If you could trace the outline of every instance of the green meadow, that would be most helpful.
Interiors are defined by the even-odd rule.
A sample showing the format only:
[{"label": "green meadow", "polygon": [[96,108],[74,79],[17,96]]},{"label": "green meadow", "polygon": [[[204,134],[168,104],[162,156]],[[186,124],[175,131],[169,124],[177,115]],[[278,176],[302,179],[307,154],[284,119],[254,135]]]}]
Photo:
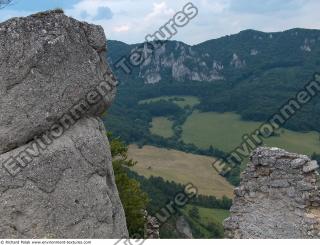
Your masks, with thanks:
[{"label": "green meadow", "polygon": [[[241,120],[240,116],[234,113],[219,113],[211,112],[203,113],[195,110],[192,115],[187,119],[183,126],[182,140],[187,143],[192,143],[201,148],[207,148],[211,145],[215,148],[217,148],[227,152],[231,151],[242,143],[242,138],[244,134],[250,134],[255,131],[260,127],[261,123]],[[284,129],[281,129],[277,131],[278,136],[273,136],[264,140],[264,145],[272,147],[279,147],[289,151],[310,155],[315,152],[320,154],[320,144],[319,133],[315,132],[302,133]]]},{"label": "green meadow", "polygon": [[153,134],[161,136],[165,138],[169,138],[173,136],[174,134],[174,133],[172,129],[173,122],[168,119],[169,118],[163,117],[154,117],[152,121],[152,127],[150,128],[150,132]]},{"label": "green meadow", "polygon": [[182,211],[185,215],[189,217],[189,222],[191,222],[193,226],[197,228],[206,238],[211,238],[212,236],[211,232],[207,230],[207,228],[208,224],[212,223],[218,228],[222,234],[223,232],[223,222],[229,215],[230,214],[228,210],[218,209],[205,208],[197,206],[194,207],[197,207],[199,211],[199,218],[197,219],[193,218],[189,216],[189,212],[194,206],[195,205],[187,205],[186,207],[182,209]]},{"label": "green meadow", "polygon": [[200,103],[199,99],[197,97],[191,96],[161,96],[159,97],[153,98],[145,100],[140,101],[139,104],[149,103],[156,102],[163,100],[170,101],[176,104],[182,108],[183,108],[186,106],[194,107],[196,105]]},{"label": "green meadow", "polygon": [[[202,222],[207,224],[211,222],[217,223],[218,224],[222,224],[225,219],[229,217],[230,213],[228,210],[222,209],[217,209],[198,207],[197,205],[197,207],[199,210],[199,215],[202,221]],[[188,211],[195,205],[188,205],[184,208],[187,212]]]},{"label": "green meadow", "polygon": [[213,169],[211,164],[216,160],[210,157],[192,154],[170,149],[166,149],[152,146],[145,146],[141,148],[135,145],[130,145],[129,147],[128,154],[129,158],[139,163],[131,168],[138,173],[148,178],[151,176],[159,176],[169,181],[173,181],[177,183],[185,184],[192,183],[198,188],[199,194],[215,196],[221,198],[224,196],[231,198],[233,197],[233,186],[214,169]]}]

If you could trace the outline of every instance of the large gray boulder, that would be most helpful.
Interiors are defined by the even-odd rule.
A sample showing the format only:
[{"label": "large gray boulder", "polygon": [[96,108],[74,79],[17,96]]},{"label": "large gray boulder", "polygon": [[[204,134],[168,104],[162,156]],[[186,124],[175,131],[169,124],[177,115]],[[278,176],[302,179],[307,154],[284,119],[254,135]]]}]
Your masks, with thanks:
[{"label": "large gray boulder", "polygon": [[81,100],[86,99],[90,91],[99,89],[104,94],[102,98],[85,110],[83,114],[95,116],[101,114],[111,102],[115,93],[115,81],[106,63],[106,39],[102,27],[88,24],[68,17],[58,10],[45,13],[40,13],[24,18],[14,18],[0,24],[0,153],[8,151],[29,142],[37,134],[41,134],[47,130],[66,113],[70,111],[75,104]]},{"label": "large gray boulder", "polygon": [[241,177],[241,185],[235,189],[235,199],[230,211],[231,215],[224,223],[226,236],[230,238],[240,238],[249,239],[251,238],[266,239],[320,238],[320,201],[318,169],[318,165],[316,161],[312,161],[306,156],[287,152],[277,148],[268,148],[262,147],[254,151],[251,157],[251,161]]},{"label": "large gray boulder", "polygon": [[124,212],[115,183],[109,144],[103,124],[99,117],[109,106],[115,94],[116,81],[110,72],[106,62],[106,40],[101,27],[79,22],[66,16],[60,11],[51,11],[23,18],[15,18],[0,24],[0,209],[0,239],[21,238],[87,238],[120,238],[128,236]]},{"label": "large gray boulder", "polygon": [[[11,238],[87,238],[119,238],[127,236],[125,216],[118,194],[114,179],[109,143],[105,135],[105,129],[99,118],[83,118],[62,136],[44,149],[39,148],[40,153],[15,176],[11,176],[5,168],[0,168],[0,239]],[[33,149],[37,148],[35,141],[31,143],[1,155],[0,161],[3,162],[11,158],[15,158],[27,149]]]}]

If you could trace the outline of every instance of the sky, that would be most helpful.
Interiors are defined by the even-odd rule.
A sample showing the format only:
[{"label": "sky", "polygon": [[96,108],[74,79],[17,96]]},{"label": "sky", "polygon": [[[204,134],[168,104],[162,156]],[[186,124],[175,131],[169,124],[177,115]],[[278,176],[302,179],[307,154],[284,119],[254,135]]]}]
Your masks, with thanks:
[{"label": "sky", "polygon": [[104,28],[107,38],[109,39],[122,41],[130,44],[143,42],[146,35],[155,33],[158,29],[169,21],[178,12],[182,10],[184,5],[191,1],[198,9],[198,15],[190,21],[188,25],[178,29],[178,32],[172,39],[181,41],[190,44],[196,44],[207,40],[221,37],[227,35],[234,34],[246,29],[253,29],[268,32],[273,32],[286,30],[297,27],[301,28],[320,29],[320,0],[192,0],[90,0],[13,0],[12,4],[0,10],[0,22],[13,17],[25,16],[37,12],[57,8],[63,8],[66,14],[80,20],[100,25]]}]

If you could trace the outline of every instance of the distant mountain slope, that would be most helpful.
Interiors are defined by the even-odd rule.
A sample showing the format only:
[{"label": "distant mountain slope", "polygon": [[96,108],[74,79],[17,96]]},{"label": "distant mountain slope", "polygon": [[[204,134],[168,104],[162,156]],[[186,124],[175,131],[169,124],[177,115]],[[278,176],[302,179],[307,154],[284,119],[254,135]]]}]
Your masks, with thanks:
[{"label": "distant mountain slope", "polygon": [[[224,37],[208,41],[192,46],[176,41],[169,41],[151,56],[139,67],[134,68],[132,75],[128,76],[119,70],[115,71],[121,80],[125,82],[133,79],[137,81],[143,81],[146,83],[155,83],[163,81],[200,81],[213,82],[219,80],[237,81],[252,76],[258,76],[264,72],[276,68],[289,68],[293,67],[302,71],[301,78],[305,78],[304,73],[308,76],[312,73],[316,71],[320,64],[320,30],[293,29],[283,32],[267,33],[251,30],[246,30],[234,35]],[[114,63],[122,57],[127,57],[137,48],[142,46],[146,52],[147,47],[146,44],[139,44],[129,45],[116,41],[109,41],[108,45],[110,62]]]},{"label": "distant mountain slope", "polygon": [[[120,136],[128,143],[151,144],[191,152],[195,150],[193,146],[189,146],[180,141],[179,134],[185,121],[189,115],[186,109],[184,114],[169,113],[162,104],[154,104],[148,109],[138,103],[142,100],[164,96],[194,96],[200,101],[193,109],[202,112],[233,112],[239,114],[242,120],[262,122],[268,120],[270,116],[277,112],[281,106],[289,100],[311,80],[315,72],[320,72],[320,30],[293,29],[288,31],[273,33],[267,33],[251,30],[243,31],[237,34],[208,41],[192,46],[176,41],[168,41],[163,47],[159,49],[140,66],[135,67],[130,74],[126,74],[120,69],[112,67],[120,82],[118,94],[106,120],[106,124],[115,134]],[[300,132],[313,131],[320,132],[320,100],[319,95],[306,105],[287,122],[284,127],[291,130]],[[156,137],[149,131],[154,117],[158,116],[159,112],[172,119],[176,134],[170,140]],[[116,41],[109,41],[108,48],[109,59],[112,65],[122,57],[129,57],[130,53],[140,47],[146,48],[145,45],[137,44],[130,45]],[[220,150],[217,146],[213,145],[215,149]]]}]

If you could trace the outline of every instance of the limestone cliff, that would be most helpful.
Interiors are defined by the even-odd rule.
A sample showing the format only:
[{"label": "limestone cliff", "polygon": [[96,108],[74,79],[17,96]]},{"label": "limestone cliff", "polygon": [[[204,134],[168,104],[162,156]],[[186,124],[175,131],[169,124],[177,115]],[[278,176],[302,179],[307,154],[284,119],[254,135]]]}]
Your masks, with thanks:
[{"label": "limestone cliff", "polygon": [[106,40],[103,30],[100,26],[90,25],[65,16],[60,10],[35,14],[25,18],[14,18],[0,24],[0,184],[0,238],[120,238],[128,235],[124,213],[115,183],[109,144],[104,127],[99,117],[109,106],[114,97],[116,89],[116,82],[106,62]]}]

